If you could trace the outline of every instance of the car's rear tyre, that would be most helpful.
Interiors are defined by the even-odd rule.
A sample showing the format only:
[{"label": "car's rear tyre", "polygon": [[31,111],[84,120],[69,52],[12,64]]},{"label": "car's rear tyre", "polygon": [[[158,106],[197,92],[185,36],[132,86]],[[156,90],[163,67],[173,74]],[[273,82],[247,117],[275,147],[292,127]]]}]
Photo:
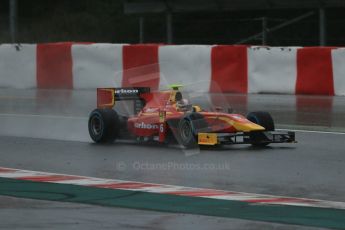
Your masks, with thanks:
[{"label": "car's rear tyre", "polygon": [[110,143],[114,141],[118,136],[120,124],[119,117],[116,111],[115,111],[111,109],[96,109],[91,112],[91,113],[89,117],[88,126],[89,133],[92,140],[97,143]]},{"label": "car's rear tyre", "polygon": [[[265,128],[265,131],[274,131],[275,129],[273,118],[271,116],[268,112],[252,112],[247,115],[247,119],[252,122],[257,124]],[[262,146],[260,147],[266,146],[269,144],[265,135],[260,131],[256,131],[258,132],[251,132],[250,134],[250,138],[253,146]]]},{"label": "car's rear tyre", "polygon": [[208,127],[207,123],[204,118],[200,113],[191,113],[186,116],[182,119],[180,121],[178,125],[177,134],[177,141],[182,145],[187,148],[194,148],[198,146],[197,139],[197,137],[198,133],[203,131],[205,132]]}]

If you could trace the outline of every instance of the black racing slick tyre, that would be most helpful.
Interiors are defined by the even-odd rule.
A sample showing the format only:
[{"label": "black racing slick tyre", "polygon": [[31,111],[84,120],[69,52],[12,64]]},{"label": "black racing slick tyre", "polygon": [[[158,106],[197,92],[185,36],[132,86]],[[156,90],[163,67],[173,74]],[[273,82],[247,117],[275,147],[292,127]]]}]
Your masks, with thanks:
[{"label": "black racing slick tyre", "polygon": [[265,128],[267,132],[268,131],[274,131],[275,129],[273,118],[271,116],[268,112],[252,112],[247,115],[247,119],[252,122],[257,124]]},{"label": "black racing slick tyre", "polygon": [[[274,131],[275,127],[273,119],[269,113],[267,112],[252,112],[247,115],[247,119],[252,122],[257,124],[265,128],[265,131]],[[269,143],[265,135],[260,131],[256,132],[251,132],[250,134],[250,138],[253,146],[267,146]]]},{"label": "black racing slick tyre", "polygon": [[198,133],[203,131],[207,131],[208,126],[204,118],[201,114],[197,113],[191,113],[186,116],[182,119],[180,121],[178,125],[177,134],[177,139],[179,143],[180,144],[187,148],[194,148],[198,146],[197,137]]},{"label": "black racing slick tyre", "polygon": [[91,112],[91,113],[89,117],[88,126],[89,133],[92,140],[97,143],[110,143],[112,142],[118,137],[120,125],[119,117],[116,111],[115,111],[111,109],[96,109]]}]

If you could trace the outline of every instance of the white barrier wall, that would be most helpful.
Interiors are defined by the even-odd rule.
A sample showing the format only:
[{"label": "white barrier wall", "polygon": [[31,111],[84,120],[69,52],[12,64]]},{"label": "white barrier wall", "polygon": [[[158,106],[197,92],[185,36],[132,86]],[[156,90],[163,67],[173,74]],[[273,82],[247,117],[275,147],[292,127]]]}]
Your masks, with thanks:
[{"label": "white barrier wall", "polygon": [[159,56],[160,78],[160,89],[166,89],[168,84],[178,84],[180,83],[186,86],[189,90],[201,92],[208,92],[209,90],[211,78],[211,50],[212,46],[200,45],[174,45],[172,46],[161,46],[159,49]]},{"label": "white barrier wall", "polygon": [[295,90],[297,73],[297,63],[296,59],[297,51],[297,47],[250,47],[248,50],[248,93],[271,93],[294,94]]},{"label": "white barrier wall", "polygon": [[75,89],[86,88],[109,87],[121,87],[122,79],[122,70],[123,66],[122,59],[122,44],[93,44],[89,45],[73,45],[72,48],[73,72],[73,85]]},{"label": "white barrier wall", "polygon": [[17,88],[36,88],[36,45],[27,44],[21,45],[16,48],[16,46],[8,44],[0,45],[0,87]]},{"label": "white barrier wall", "polygon": [[345,48],[342,48],[338,49],[332,50],[332,59],[333,73],[334,87],[335,95],[344,96],[345,96]]}]

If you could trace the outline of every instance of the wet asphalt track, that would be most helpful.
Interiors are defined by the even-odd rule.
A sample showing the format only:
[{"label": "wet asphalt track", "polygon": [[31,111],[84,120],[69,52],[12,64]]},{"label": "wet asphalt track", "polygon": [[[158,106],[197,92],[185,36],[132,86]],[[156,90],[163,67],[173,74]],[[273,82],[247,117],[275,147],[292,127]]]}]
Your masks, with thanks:
[{"label": "wet asphalt track", "polygon": [[[45,91],[23,90],[0,90],[1,141],[0,166],[24,169],[90,176],[180,185],[195,187],[214,188],[246,192],[304,197],[338,201],[345,201],[344,167],[345,163],[344,146],[345,135],[297,132],[298,144],[281,144],[262,149],[257,149],[247,146],[238,146],[216,149],[204,149],[194,152],[184,151],[174,146],[167,147],[154,145],[142,145],[127,143],[117,143],[106,146],[99,146],[89,142],[86,126],[87,115],[95,103],[95,93],[88,91]],[[8,203],[11,198],[1,197],[0,205],[8,205],[1,212],[9,217],[12,211],[21,215],[29,208],[34,214],[29,218],[23,218],[21,223],[14,222],[10,217],[0,224],[0,228],[23,227],[23,223],[27,223],[29,227],[44,227],[54,215],[61,216],[66,215],[65,211],[60,212],[51,207],[59,206],[63,210],[68,210],[70,216],[79,219],[79,224],[69,224],[60,219],[55,221],[57,228],[67,226],[71,228],[82,229],[96,219],[103,219],[103,223],[117,226],[134,222],[134,226],[124,226],[120,228],[152,228],[156,220],[161,224],[155,229],[169,229],[173,223],[182,228],[194,228],[196,223],[202,227],[211,226],[215,229],[254,229],[258,228],[287,229],[294,228],[289,226],[220,218],[173,214],[91,206],[89,210],[82,205],[50,202],[27,201],[23,204],[13,207]],[[243,112],[264,109],[272,113],[280,127],[291,125],[307,126],[316,125],[328,130],[342,130],[345,126],[343,98],[319,97],[300,97],[276,95],[231,96],[207,95],[203,99],[192,94],[192,99],[210,107],[231,104],[235,111]],[[120,221],[118,213],[128,213],[128,220]],[[110,212],[118,217],[112,220]]]}]

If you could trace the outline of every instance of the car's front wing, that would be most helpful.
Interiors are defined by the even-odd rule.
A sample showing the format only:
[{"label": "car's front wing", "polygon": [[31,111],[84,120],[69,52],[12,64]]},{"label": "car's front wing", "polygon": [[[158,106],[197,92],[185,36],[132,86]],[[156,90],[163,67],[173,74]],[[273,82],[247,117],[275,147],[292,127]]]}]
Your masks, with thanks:
[{"label": "car's front wing", "polygon": [[295,136],[295,132],[271,131],[262,131],[258,132],[251,132],[229,133],[198,133],[198,145],[209,145],[224,144],[228,145],[233,144],[254,144],[277,143],[296,143]]}]

